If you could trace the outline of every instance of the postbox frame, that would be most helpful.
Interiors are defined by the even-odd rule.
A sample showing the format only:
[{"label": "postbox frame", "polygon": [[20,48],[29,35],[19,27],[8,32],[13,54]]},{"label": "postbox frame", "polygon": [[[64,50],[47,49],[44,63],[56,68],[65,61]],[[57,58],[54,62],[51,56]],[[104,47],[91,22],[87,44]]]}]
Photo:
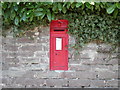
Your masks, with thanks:
[{"label": "postbox frame", "polygon": [[[50,70],[68,70],[68,49],[67,44],[68,46],[68,41],[69,35],[67,34],[68,30],[67,27],[68,29],[68,20],[53,20],[50,25]],[[55,52],[59,53],[57,52],[61,51],[60,54],[62,54],[62,52],[66,55],[62,58],[64,59],[60,59],[64,62],[60,62],[60,64],[65,65],[63,67],[59,65],[57,66],[54,65],[54,60],[55,62],[54,58],[58,56],[54,56]],[[55,50],[56,46],[55,48],[56,42],[56,41],[52,39],[56,39],[54,38],[62,38],[62,50]],[[63,25],[64,24],[60,25],[53,25],[56,24],[58,22],[62,23],[60,22],[66,23]],[[59,31],[59,30],[63,30],[64,31]]]}]

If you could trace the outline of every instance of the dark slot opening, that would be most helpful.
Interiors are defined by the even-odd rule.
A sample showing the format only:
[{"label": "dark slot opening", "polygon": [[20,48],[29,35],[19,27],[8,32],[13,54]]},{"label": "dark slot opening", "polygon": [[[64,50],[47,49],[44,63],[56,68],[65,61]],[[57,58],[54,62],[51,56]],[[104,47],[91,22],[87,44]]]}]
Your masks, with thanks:
[{"label": "dark slot opening", "polygon": [[56,31],[65,31],[63,30],[53,30]]}]

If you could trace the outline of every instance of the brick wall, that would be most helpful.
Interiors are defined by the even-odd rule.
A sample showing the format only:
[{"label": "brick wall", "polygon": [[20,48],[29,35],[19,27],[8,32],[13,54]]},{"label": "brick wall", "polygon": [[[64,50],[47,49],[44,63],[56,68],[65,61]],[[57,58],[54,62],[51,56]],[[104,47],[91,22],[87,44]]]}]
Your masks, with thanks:
[{"label": "brick wall", "polygon": [[[110,54],[109,52],[111,48],[111,46],[110,45],[100,44],[98,45],[94,43],[91,43],[87,45],[81,50],[80,49],[79,54],[76,54],[76,50],[69,48],[69,70],[67,71],[50,71],[49,68],[49,27],[42,27],[37,30],[42,32],[40,34],[36,34],[35,39],[31,40],[25,37],[21,38],[14,38],[11,36],[7,36],[6,38],[2,37],[2,84],[3,88],[25,88],[23,87],[30,88],[51,87],[58,87],[56,88],[65,87],[83,87],[87,88],[88,87],[92,88],[109,87],[118,87],[118,53],[116,53]],[[70,44],[71,45],[75,43],[74,37],[70,37],[69,45]],[[111,59],[109,58],[111,55]]]}]

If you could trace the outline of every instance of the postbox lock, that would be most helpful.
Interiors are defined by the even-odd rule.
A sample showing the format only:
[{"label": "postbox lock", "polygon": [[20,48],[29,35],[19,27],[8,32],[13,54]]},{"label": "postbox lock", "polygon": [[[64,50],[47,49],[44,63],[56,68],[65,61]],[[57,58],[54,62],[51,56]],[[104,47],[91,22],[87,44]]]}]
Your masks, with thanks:
[{"label": "postbox lock", "polygon": [[50,70],[68,70],[68,36],[67,31],[69,30],[65,29],[68,27],[68,21],[66,20],[52,20],[52,22],[50,24]]}]

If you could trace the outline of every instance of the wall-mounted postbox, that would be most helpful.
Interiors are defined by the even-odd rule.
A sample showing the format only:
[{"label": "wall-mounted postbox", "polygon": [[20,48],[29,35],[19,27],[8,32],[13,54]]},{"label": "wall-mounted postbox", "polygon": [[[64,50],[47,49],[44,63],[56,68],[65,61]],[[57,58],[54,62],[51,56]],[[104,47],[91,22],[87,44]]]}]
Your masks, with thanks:
[{"label": "wall-mounted postbox", "polygon": [[52,22],[50,24],[50,70],[68,70],[68,38],[69,38],[67,33],[68,29],[67,30],[68,26],[68,20],[52,20]]}]

